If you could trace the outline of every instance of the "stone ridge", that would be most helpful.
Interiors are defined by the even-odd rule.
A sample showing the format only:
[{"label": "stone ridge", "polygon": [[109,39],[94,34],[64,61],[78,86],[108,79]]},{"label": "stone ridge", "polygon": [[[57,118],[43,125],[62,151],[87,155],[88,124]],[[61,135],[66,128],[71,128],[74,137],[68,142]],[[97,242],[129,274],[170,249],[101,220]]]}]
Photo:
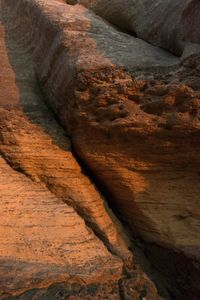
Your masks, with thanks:
[{"label": "stone ridge", "polygon": [[[119,32],[111,26],[81,6],[71,6],[58,1],[33,0],[29,2],[21,0],[15,6],[12,1],[4,1],[5,10],[10,18],[10,27],[22,40],[35,61],[38,77],[48,101],[72,140],[74,150],[96,177],[96,181],[105,193],[109,202],[124,222],[128,223],[134,235],[142,237],[145,241],[154,245],[154,254],[161,252],[157,258],[158,268],[169,274],[179,299],[183,300],[194,299],[199,295],[198,279],[200,274],[199,253],[200,240],[199,223],[200,218],[199,195],[200,190],[199,173],[200,157],[199,153],[200,135],[200,104],[199,73],[200,60],[198,55],[192,56],[180,63],[179,59],[138,39]],[[174,268],[174,260],[168,259],[164,265],[158,265],[165,253],[178,258]],[[188,268],[190,282],[184,274],[184,266]]]},{"label": "stone ridge", "polygon": [[187,0],[183,2],[182,0],[171,0],[167,1],[157,0],[140,0],[136,1],[128,0],[113,0],[112,3],[107,0],[78,0],[73,3],[79,3],[84,5],[89,8],[102,17],[121,28],[128,31],[142,39],[151,43],[169,50],[177,55],[185,57],[192,54],[200,52],[200,35],[199,31],[200,23],[200,4],[198,0]]},{"label": "stone ridge", "polygon": [[59,299],[75,297],[75,299],[120,299],[121,295],[138,299],[144,294],[153,299],[160,299],[154,285],[141,270],[128,248],[129,240],[120,223],[108,207],[104,199],[90,179],[86,176],[74,157],[72,153],[70,141],[63,129],[57,123],[52,112],[46,106],[36,77],[32,61],[14,33],[0,22],[0,65],[1,69],[0,82],[0,183],[1,215],[0,238],[1,242],[0,253],[1,268],[0,281],[0,299]]},{"label": "stone ridge", "polygon": [[122,270],[122,264],[119,259],[111,255],[100,241],[96,237],[85,225],[84,221],[75,213],[74,209],[65,204],[40,185],[33,182],[25,176],[13,170],[12,170],[1,157],[0,165],[1,220],[0,233],[1,246],[0,251],[1,260],[0,285],[0,293],[9,293],[12,295],[18,294],[30,289],[46,287],[53,283],[65,282],[69,283],[72,281],[92,283],[102,282],[105,278],[112,281],[120,277]]},{"label": "stone ridge", "polygon": [[[127,245],[120,236],[116,228],[117,222],[114,222],[107,209],[103,197],[96,191],[95,187],[87,177],[82,174],[83,172],[76,161],[72,154],[70,142],[63,131],[54,120],[53,114],[49,112],[43,101],[35,76],[34,70],[29,56],[25,54],[22,47],[14,41],[13,37],[7,33],[6,38],[6,45],[4,45],[8,52],[8,58],[6,51],[5,56],[1,55],[3,63],[2,68],[5,74],[6,88],[10,87],[10,91],[7,91],[6,104],[2,103],[3,108],[0,112],[1,118],[0,122],[1,128],[1,141],[0,150],[2,154],[11,163],[14,168],[19,169],[36,182],[41,182],[47,186],[55,195],[75,208],[75,209],[106,243],[108,248],[115,254],[126,260],[131,259],[131,255],[127,249]],[[4,94],[1,94],[1,101],[5,100]],[[16,76],[12,69],[16,70]],[[11,110],[9,106],[15,106]],[[0,47],[3,48],[3,41]],[[6,49],[2,49],[1,53]]]},{"label": "stone ridge", "polygon": [[[11,39],[5,31],[4,25],[0,24],[0,65],[2,72],[0,76],[0,186],[1,212],[0,239],[1,242],[0,253],[1,268],[0,275],[0,294],[16,295],[31,289],[37,289],[47,287],[53,283],[70,282],[99,283],[110,281],[117,281],[121,277],[123,264],[121,260],[110,253],[102,242],[86,225],[84,220],[76,212],[77,206],[86,206],[85,216],[89,215],[91,220],[97,227],[101,227],[109,245],[109,240],[119,255],[129,257],[129,252],[125,243],[121,238],[111,218],[105,209],[103,201],[91,182],[83,174],[71,152],[69,140],[64,134],[42,101],[30,60],[22,48]],[[49,186],[62,190],[58,194]],[[95,204],[90,204],[89,197],[93,199]],[[72,203],[68,200],[71,196]]]}]

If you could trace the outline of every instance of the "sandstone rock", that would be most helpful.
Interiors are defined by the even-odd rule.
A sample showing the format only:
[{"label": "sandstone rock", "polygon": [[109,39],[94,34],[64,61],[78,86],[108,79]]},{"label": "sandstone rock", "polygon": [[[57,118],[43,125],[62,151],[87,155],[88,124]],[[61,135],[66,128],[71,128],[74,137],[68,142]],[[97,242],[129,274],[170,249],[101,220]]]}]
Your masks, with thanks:
[{"label": "sandstone rock", "polygon": [[[0,185],[1,215],[0,238],[1,242],[0,253],[1,266],[0,279],[0,299],[21,299],[67,299],[120,299],[120,293],[134,295],[136,300],[141,299],[141,295],[145,292],[149,299],[160,299],[152,282],[147,278],[133,259],[132,255],[128,248],[128,239],[119,222],[107,206],[103,198],[89,178],[83,172],[72,153],[69,139],[55,120],[53,115],[44,103],[43,99],[35,74],[31,59],[13,34],[0,23],[0,65],[1,69],[0,82],[0,154]],[[130,268],[132,273],[127,277],[127,268]],[[132,288],[132,282],[137,286]],[[124,291],[119,291],[121,285]]]},{"label": "sandstone rock", "polygon": [[183,2],[182,0],[170,0],[166,1],[158,0],[115,0],[111,2],[107,0],[78,0],[77,2],[82,4],[91,9],[95,12],[119,27],[132,33],[143,39],[161,47],[165,48],[178,55],[188,56],[193,53],[200,52],[200,35],[199,31],[200,23],[200,4],[198,0],[188,0]]},{"label": "sandstone rock", "polygon": [[[58,193],[52,193],[48,190],[48,184],[53,186],[54,176],[59,182],[59,176],[61,177],[60,181],[69,179],[65,186],[70,185],[69,191],[75,199],[74,203],[79,200],[78,196],[72,193],[73,189],[81,194],[80,199],[90,202],[88,197],[93,197],[94,201],[97,193],[89,180],[85,179],[70,151],[69,140],[59,131],[59,127],[43,104],[36,88],[35,78],[29,62],[20,47],[13,43],[11,49],[7,49],[9,43],[5,37],[4,29],[1,24],[0,31],[1,40],[0,47],[0,64],[2,72],[0,88],[0,112],[1,116],[0,127],[0,151],[15,170],[11,168],[1,156],[0,161],[0,185],[1,215],[0,238],[1,242],[0,253],[1,266],[0,283],[0,293],[18,294],[30,289],[39,288],[62,282],[68,283],[73,282],[97,283],[110,281],[115,281],[120,278],[122,271],[122,261],[110,254],[104,245],[85,224],[84,220],[77,214],[73,208],[64,203],[69,195],[63,192],[62,198]],[[102,218],[95,214],[94,218],[98,221],[94,224],[98,227],[99,218],[104,225],[103,231],[108,240],[112,238],[114,244],[119,245],[119,257],[120,255],[120,243],[128,257],[129,253],[105,209],[101,198],[96,196],[98,208]],[[91,208],[90,216],[92,220],[94,209],[88,202],[88,212]],[[31,117],[35,121],[41,121],[41,126],[31,123]],[[67,150],[61,150],[56,144],[64,146]],[[47,173],[51,171],[52,176],[49,182]],[[19,77],[15,78],[15,66]],[[34,182],[22,173],[30,175]],[[9,59],[16,62],[11,66]],[[42,121],[46,124],[46,128],[42,127]],[[27,113],[27,117],[22,110],[22,107]],[[56,177],[56,170],[56,166],[59,170]],[[58,189],[58,184],[53,187]],[[44,129],[49,130],[46,134]],[[39,178],[43,176],[45,180]]]},{"label": "sandstone rock", "polygon": [[[195,268],[199,275],[199,227],[200,214],[199,199],[200,186],[199,175],[200,156],[199,151],[200,136],[199,111],[199,101],[200,97],[198,84],[193,84],[199,80],[199,57],[195,55],[178,66],[179,60],[173,56],[140,40],[119,32],[79,5],[75,6],[66,5],[59,1],[34,0],[30,2],[20,0],[17,5],[13,5],[13,1],[6,0],[4,4],[10,19],[10,25],[27,46],[35,61],[40,82],[51,106],[72,139],[74,149],[92,172],[123,220],[128,223],[133,232],[148,242],[167,249],[191,261],[191,268]],[[173,284],[181,290],[183,284],[185,289],[181,299],[187,299],[191,293],[186,277],[182,283],[180,273],[179,278],[173,277]],[[196,284],[192,290],[192,297],[200,293]],[[170,268],[178,270],[182,269],[180,260],[177,265]],[[164,267],[169,269],[170,259]]]},{"label": "sandstone rock", "polygon": [[107,277],[111,280],[119,278],[122,265],[119,259],[113,257],[104,246],[85,225],[82,219],[75,213],[74,209],[69,207],[40,185],[32,182],[23,175],[18,173],[8,166],[2,158],[0,160],[0,183],[1,205],[1,215],[0,238],[1,242],[0,253],[1,266],[0,279],[0,292],[14,295],[29,289],[39,288],[47,286],[53,283],[60,282],[81,281],[97,283],[103,280]]},{"label": "sandstone rock", "polygon": [[[1,43],[2,53],[5,52],[5,56],[1,55],[2,62],[3,78],[7,90],[6,95],[0,95],[0,101],[6,100],[6,103],[2,103],[2,108],[0,112],[1,140],[0,151],[12,165],[15,169],[19,169],[37,182],[41,182],[49,188],[54,194],[73,207],[85,220],[94,230],[98,234],[103,238],[112,252],[118,255],[125,260],[131,259],[131,254],[127,249],[127,245],[120,236],[115,226],[120,226],[112,214],[106,206],[104,199],[99,194],[89,179],[85,176],[72,154],[70,142],[62,130],[55,121],[53,116],[44,104],[39,90],[30,58],[24,53],[22,47],[16,44],[13,39],[7,33],[6,40],[6,45]],[[4,51],[6,47],[9,55]],[[15,74],[12,68],[16,70]],[[14,109],[11,108],[15,105]]]}]

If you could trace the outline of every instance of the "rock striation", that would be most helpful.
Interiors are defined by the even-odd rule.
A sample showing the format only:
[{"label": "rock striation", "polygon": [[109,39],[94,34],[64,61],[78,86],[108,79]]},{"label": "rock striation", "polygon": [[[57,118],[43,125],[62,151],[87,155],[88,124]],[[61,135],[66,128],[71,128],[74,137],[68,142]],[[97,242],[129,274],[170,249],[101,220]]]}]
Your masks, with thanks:
[{"label": "rock striation", "polygon": [[31,289],[45,287],[53,283],[65,282],[69,283],[74,281],[81,282],[94,283],[105,279],[113,281],[114,277],[118,279],[122,271],[122,265],[120,261],[112,256],[104,246],[86,226],[83,220],[75,213],[74,209],[65,204],[40,185],[34,183],[25,176],[15,171],[1,158],[0,162],[1,166],[0,171],[1,215],[0,239],[1,243],[0,256],[1,254],[0,292],[8,294],[15,295]]},{"label": "rock striation", "polygon": [[[33,59],[39,81],[47,101],[70,137],[74,151],[91,172],[112,206],[121,218],[131,229],[133,234],[139,236],[148,243],[149,252],[155,259],[158,267],[172,279],[173,291],[179,299],[195,299],[199,293],[198,280],[200,273],[200,208],[199,201],[200,185],[199,176],[200,156],[199,152],[200,136],[200,56],[196,54],[181,60],[175,56],[142,40],[121,32],[98,17],[81,5],[72,6],[60,1],[35,0],[29,1],[21,0],[14,4],[12,0],[2,1],[8,27],[17,35]],[[80,206],[80,193],[76,191],[69,192],[74,179],[74,171],[80,175],[77,165],[73,166],[73,175],[68,184],[60,178],[69,173],[62,157],[63,153],[54,146],[49,147],[52,155],[43,155],[42,163],[36,156],[27,155],[26,145],[30,135],[25,135],[24,142],[17,125],[11,125],[13,117],[4,120],[3,128],[13,128],[17,150],[13,147],[6,147],[5,141],[1,151],[6,160],[18,165],[34,180],[38,179],[58,197],[76,195],[77,200],[67,200],[67,204],[80,208],[79,212],[88,211],[89,206],[87,201]],[[105,230],[101,223],[101,218],[96,218],[95,205],[87,215],[87,224],[98,223],[98,234],[109,240],[109,244],[121,257],[129,255],[123,241],[114,243],[102,234]],[[54,157],[61,157],[60,169],[52,176],[51,170],[56,168]],[[84,182],[83,187],[88,186],[90,195],[95,189],[81,177],[79,182]],[[98,195],[89,199],[97,199],[102,211],[103,205]],[[179,39],[175,39],[173,46],[177,50]],[[164,47],[157,36],[156,44]],[[109,213],[106,218],[112,224],[112,218]],[[175,53],[181,55],[185,48],[183,46],[180,53],[173,49]],[[34,137],[31,147],[37,147]],[[23,153],[27,159],[21,159],[19,153]],[[112,231],[117,227],[111,225]],[[6,140],[6,132],[2,140]],[[169,28],[170,33],[175,31]]]},{"label": "rock striation", "polygon": [[169,0],[165,1],[159,0],[115,0],[111,2],[107,0],[79,0],[74,2],[82,4],[91,9],[95,12],[120,28],[128,31],[153,44],[167,49],[177,55],[185,57],[192,54],[200,52],[200,35],[199,31],[200,23],[200,4],[198,0],[188,0],[184,1],[178,0]]},{"label": "rock striation", "polygon": [[[65,282],[70,283],[75,281],[79,282],[93,283],[119,279],[122,272],[122,261],[110,253],[104,245],[86,225],[84,221],[75,211],[78,201],[88,201],[88,212],[91,208],[90,218],[93,218],[93,204],[89,205],[89,197],[93,197],[96,208],[94,219],[99,220],[95,223],[97,227],[99,222],[105,226],[102,230],[109,240],[112,234],[112,242],[117,245],[122,244],[126,257],[130,256],[126,247],[123,243],[105,208],[102,200],[90,181],[86,179],[71,152],[69,140],[63,133],[42,101],[36,82],[30,59],[16,43],[6,35],[4,26],[1,24],[0,63],[2,72],[0,90],[0,178],[1,220],[0,233],[1,246],[0,251],[1,266],[0,283],[0,293],[14,295],[36,288],[46,287],[53,283]],[[73,202],[75,210],[70,202],[70,194],[74,189],[79,195],[72,194],[71,198],[77,199]],[[59,193],[48,187],[64,189]],[[98,200],[95,204],[95,193]],[[63,188],[62,180],[66,182]],[[17,71],[17,78],[13,70]],[[61,184],[54,184],[56,180]],[[98,214],[102,214],[103,221]],[[14,66],[10,65],[14,60]],[[68,188],[68,193],[64,191]]]},{"label": "rock striation", "polygon": [[[4,78],[6,89],[10,86],[10,90],[6,91],[6,98],[2,95],[1,99],[7,103],[2,103],[2,107],[0,112],[1,140],[0,150],[6,159],[15,169],[19,169],[33,180],[37,182],[41,182],[45,185],[57,196],[70,205],[74,207],[78,214],[83,215],[87,223],[96,229],[97,234],[100,234],[114,253],[125,259],[129,259],[131,255],[127,249],[126,243],[120,237],[113,220],[104,200],[98,192],[93,184],[84,174],[72,153],[71,148],[70,140],[56,122],[52,114],[43,102],[41,93],[38,85],[30,58],[24,53],[23,48],[18,45],[11,36],[7,34],[6,39],[6,45],[7,51],[2,59],[4,63],[2,67],[4,74]],[[13,67],[16,71],[16,78],[13,69]]]},{"label": "rock striation", "polygon": [[45,104],[35,72],[32,60],[20,41],[20,37],[17,39],[14,31],[10,30],[7,21],[6,9],[1,5],[3,13],[0,20],[0,66],[1,70],[0,81],[0,189],[1,211],[0,238],[1,243],[0,250],[1,269],[0,274],[0,298],[5,300],[18,299],[30,300],[35,299],[76,299],[120,299],[121,295],[127,299],[134,298],[139,300],[144,293],[150,299],[160,300],[155,286],[142,271],[128,248],[130,242],[120,223],[109,208],[101,194],[79,165],[72,152],[70,139],[59,125],[50,109]]}]

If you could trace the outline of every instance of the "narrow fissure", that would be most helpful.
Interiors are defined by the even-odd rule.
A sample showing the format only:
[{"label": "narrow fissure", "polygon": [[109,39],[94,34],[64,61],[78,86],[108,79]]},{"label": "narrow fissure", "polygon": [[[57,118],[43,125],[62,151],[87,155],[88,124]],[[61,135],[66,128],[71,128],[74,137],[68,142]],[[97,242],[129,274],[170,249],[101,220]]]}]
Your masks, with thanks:
[{"label": "narrow fissure", "polygon": [[[71,201],[67,199],[64,199],[60,197],[52,190],[51,186],[41,179],[40,178],[41,183],[45,184],[46,187],[49,191],[68,205],[72,207],[73,207],[76,212],[84,221],[87,227],[93,232],[96,237],[102,241],[104,245],[108,250],[108,251],[114,255],[118,255],[117,254],[109,243],[109,241],[103,236],[103,232],[97,227],[99,226],[95,224],[87,221],[84,217],[84,212],[80,211],[82,210],[77,207],[77,205],[73,205],[73,200]],[[5,160],[12,169],[22,174],[28,178],[35,182],[34,178],[23,169],[19,164],[12,161],[12,156],[11,158],[7,156],[4,152],[0,150],[0,153]],[[39,94],[39,99],[44,102],[45,106],[47,107],[48,111],[50,111],[53,118],[55,118],[55,119],[58,124],[58,120],[56,116],[51,109],[48,104],[48,101],[45,100],[45,96],[43,95],[38,79],[36,83],[38,89],[37,93]],[[14,69],[14,71],[16,75],[16,84],[18,84],[18,71],[17,67],[15,63],[15,58],[16,58],[22,53],[16,53],[16,55],[12,53],[12,56],[13,57],[9,57],[9,58]],[[22,107],[24,111],[25,115],[27,115],[33,124],[37,124],[37,120],[33,120],[29,115],[30,111],[26,112],[26,105],[22,104]],[[8,51],[8,57],[10,51],[12,52],[13,50],[9,45],[12,44],[13,43],[9,41],[9,43],[7,51]],[[9,36],[10,32],[6,32],[6,39],[8,39],[8,34]],[[13,36],[11,36],[11,39],[13,39]],[[41,112],[43,112],[42,109]],[[110,216],[109,212],[108,213]]]},{"label": "narrow fissure", "polygon": [[[84,212],[82,212],[80,208],[77,207],[77,205],[73,205],[73,199],[70,200],[66,198],[64,200],[63,198],[58,196],[51,188],[50,185],[45,182],[41,180],[40,182],[41,184],[45,184],[46,188],[53,194],[57,197],[56,198],[60,199],[69,206],[73,208],[79,216],[85,223],[88,228],[93,232],[96,237],[102,241],[104,245],[111,254],[116,255],[118,255],[117,254],[109,243],[109,242],[103,235],[98,227],[95,228],[95,225],[97,226],[97,225],[92,223],[86,220],[86,219],[84,216]],[[4,159],[9,166],[15,171],[25,176],[32,181],[32,182],[37,183],[32,177],[32,176],[25,171],[20,165],[16,165],[7,157],[6,156],[4,152],[0,150],[0,154]]]},{"label": "narrow fissure", "polygon": [[[86,162],[82,160],[82,159],[78,154],[72,142],[72,152],[74,156],[83,170],[87,177],[89,177],[95,185],[100,193],[102,194],[109,208],[120,222],[126,235],[129,236],[131,243],[129,250],[133,253],[140,266],[143,270],[151,279],[157,287],[158,291],[162,297],[167,300],[178,300],[173,298],[171,293],[169,293],[168,285],[165,281],[166,279],[156,268],[156,266],[152,265],[149,257],[145,254],[146,248],[147,243],[140,238],[135,236],[129,227],[128,223],[126,223],[123,217],[114,204],[114,200],[112,194],[108,189],[96,176],[92,170],[88,167]],[[122,298],[120,299],[124,300],[122,288],[119,281],[119,286],[120,294]],[[110,201],[106,200],[108,199],[113,199]]]},{"label": "narrow fissure", "polygon": [[[112,193],[108,190],[102,182],[100,182],[94,173],[87,165],[87,164],[78,154],[75,147],[74,147],[72,138],[68,134],[67,136],[71,142],[71,149],[73,156],[81,168],[85,176],[88,177],[100,195],[102,195],[105,202],[106,209],[110,216],[113,215],[117,220],[126,236],[130,239],[131,243],[129,250],[135,255],[138,262],[141,267],[147,275],[149,275],[151,279],[156,285],[161,296],[165,297],[166,300],[174,300],[168,292],[167,287],[164,282],[165,280],[162,274],[157,271],[155,267],[151,264],[145,253],[145,241],[140,240],[139,244],[142,245],[141,247],[137,246],[138,237],[136,238],[131,231],[128,224],[127,224],[118,210],[116,210]],[[73,206],[72,203],[62,199],[66,203],[74,208],[77,214],[83,219],[85,223],[93,232],[104,244],[108,251],[112,253],[113,255],[117,255],[103,235],[94,225],[87,221],[84,217],[84,213],[82,213],[80,209],[77,208],[77,206]],[[43,101],[54,117],[59,126],[65,130],[50,105],[45,96],[40,85],[39,79],[37,77],[38,84],[42,97]],[[119,280],[119,287],[120,299],[124,300],[123,288]],[[46,184],[45,184],[50,191],[52,192],[50,187]],[[155,279],[155,278],[161,278],[161,280]],[[57,194],[53,192],[57,198]],[[110,201],[106,200],[108,199],[113,199]],[[112,213],[110,215],[109,209]],[[153,272],[155,275],[151,276]],[[142,253],[142,255],[137,253]]]},{"label": "narrow fissure", "polygon": [[[74,157],[86,176],[87,176],[96,188],[97,192],[102,195],[105,200],[105,206],[106,210],[113,220],[114,221],[113,216],[119,223],[125,233],[130,239],[132,242],[130,249],[136,256],[139,263],[142,267],[145,272],[149,275],[156,285],[161,295],[170,300],[177,300],[169,288],[163,282],[159,282],[159,279],[155,279],[152,275],[152,268],[156,268],[155,264],[150,264],[151,257],[149,257],[147,247],[148,249],[148,244],[144,241],[134,236],[134,233],[130,231],[128,224],[126,224],[124,219],[119,210],[117,210],[114,204],[115,201],[113,197],[112,193],[97,177],[95,173],[91,170],[86,161],[83,160],[78,153],[75,146],[74,146],[72,137],[69,137],[72,147],[72,153]],[[62,201],[73,207],[76,212],[84,221],[88,228],[91,229],[95,236],[103,242],[108,251],[115,255],[117,255],[110,244],[96,224],[88,221],[84,218],[84,213],[76,205],[72,206],[73,200],[63,199],[57,195],[55,191],[52,191],[50,186],[45,182],[44,183],[41,178],[41,182],[45,184],[48,190],[58,198],[62,199]],[[35,182],[31,175],[26,173],[20,166],[15,166],[6,156],[1,150],[0,153],[2,156],[11,167],[14,170],[21,173],[29,178],[34,182]],[[64,127],[60,124],[59,119],[48,104],[48,102],[41,91],[42,99],[51,113],[52,113],[56,121],[62,129]],[[119,287],[120,299],[124,300],[123,288],[121,285],[120,280],[118,283]],[[137,37],[137,35],[133,32],[129,32],[123,31],[119,28],[115,26],[117,30],[128,34]],[[158,272],[160,271],[156,271],[156,276],[164,277]],[[148,264],[152,265],[146,268],[147,263]],[[69,2],[77,2],[73,0]],[[136,255],[138,251],[140,254]],[[71,4],[77,4],[75,3],[68,3]]]}]

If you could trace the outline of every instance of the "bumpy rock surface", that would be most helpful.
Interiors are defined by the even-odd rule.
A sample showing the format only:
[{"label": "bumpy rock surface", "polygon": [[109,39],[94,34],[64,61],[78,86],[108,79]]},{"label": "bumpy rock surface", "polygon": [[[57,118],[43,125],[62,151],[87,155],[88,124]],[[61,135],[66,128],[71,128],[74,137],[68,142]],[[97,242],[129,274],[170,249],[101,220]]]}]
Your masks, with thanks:
[{"label": "bumpy rock surface", "polygon": [[0,66],[1,70],[0,81],[0,198],[1,202],[0,251],[1,268],[0,273],[0,299],[41,299],[119,299],[121,294],[125,299],[134,298],[139,300],[143,294],[149,299],[160,299],[157,294],[156,288],[133,260],[133,256],[128,249],[128,237],[123,231],[119,222],[107,206],[103,198],[89,178],[85,175],[73,155],[71,149],[70,141],[44,102],[36,77],[32,61],[13,32],[6,27],[6,11],[3,11],[3,19],[0,24]]},{"label": "bumpy rock surface", "polygon": [[[30,63],[26,58],[23,51],[13,43],[9,49],[11,42],[5,34],[4,28],[1,24],[0,31],[1,38],[0,49],[0,64],[2,73],[0,88],[0,151],[2,155],[0,161],[0,185],[1,215],[0,238],[1,242],[0,253],[1,266],[0,283],[0,293],[17,294],[29,289],[48,286],[53,283],[74,281],[90,283],[107,280],[119,279],[122,271],[122,262],[110,254],[102,242],[86,226],[83,219],[77,214],[73,208],[65,204],[62,199],[67,202],[70,197],[63,188],[62,197],[56,197],[59,193],[52,193],[46,188],[51,184],[56,189],[62,188],[62,179],[74,199],[74,205],[81,199],[88,202],[88,211],[92,209],[91,220],[94,212],[93,203],[90,207],[89,195],[95,200],[96,191],[90,182],[84,178],[78,165],[70,152],[68,139],[60,134],[59,127],[40,99]],[[98,226],[99,213],[101,213],[105,228],[102,229],[108,237],[112,235],[113,243],[120,246],[120,237],[117,237],[117,232],[106,212],[101,198],[96,196],[96,226]],[[50,131],[46,133],[41,121],[46,124],[46,129]],[[33,181],[25,176],[25,172],[32,177]],[[53,184],[55,180],[59,181],[60,176],[60,185]],[[15,79],[15,66],[19,76]],[[59,148],[61,142],[66,151]],[[3,157],[11,164],[12,168],[7,164]],[[124,252],[128,252],[124,242]],[[82,193],[79,197],[73,192]],[[34,123],[40,121],[40,126]],[[10,65],[14,60],[14,66]],[[42,185],[43,181],[47,186]]]},{"label": "bumpy rock surface", "polygon": [[[41,182],[47,186],[54,194],[75,208],[78,213],[83,216],[88,224],[92,226],[97,233],[108,243],[108,247],[115,253],[125,259],[129,258],[130,254],[127,250],[126,245],[120,237],[110,216],[104,200],[99,194],[89,179],[85,176],[72,154],[70,142],[62,130],[55,121],[52,115],[44,104],[42,98],[30,59],[24,52],[21,46],[16,44],[11,36],[7,34],[5,38],[6,40],[6,46],[2,41],[2,68],[4,76],[3,79],[6,84],[4,85],[1,97],[2,101],[2,108],[0,112],[1,140],[0,151],[9,162],[16,170],[17,168],[37,182]],[[4,57],[3,52],[7,48]],[[13,67],[16,72],[16,76],[13,71]]]},{"label": "bumpy rock surface", "polygon": [[196,52],[200,52],[200,3],[198,0],[169,0],[165,1],[161,0],[113,0],[112,2],[108,0],[79,0],[75,2],[83,4],[91,9],[114,24],[125,30],[129,31],[141,38],[161,47],[165,48],[178,55],[188,56],[190,54]]},{"label": "bumpy rock surface", "polygon": [[[200,79],[199,75],[200,65],[200,56],[192,56],[180,64],[179,60],[174,56],[145,42],[118,31],[80,5],[70,6],[61,1],[33,0],[28,2],[24,0],[14,3],[10,0],[4,2],[5,14],[10,17],[9,26],[21,39],[34,59],[39,79],[47,100],[72,139],[74,150],[92,172],[110,202],[124,221],[129,225],[133,233],[138,235],[148,242],[152,256],[158,253],[156,259],[161,268],[171,277],[179,299],[196,299],[200,293],[198,288],[200,253],[200,211],[199,202],[200,184],[199,175],[200,157],[199,153],[200,135],[199,109],[200,105]],[[35,178],[49,178],[49,171],[45,164],[45,171],[34,171]],[[25,163],[21,163],[28,174],[28,167]],[[60,193],[60,182],[58,188],[55,193]],[[9,150],[5,150],[9,157]],[[17,156],[16,163],[20,160]]]}]

